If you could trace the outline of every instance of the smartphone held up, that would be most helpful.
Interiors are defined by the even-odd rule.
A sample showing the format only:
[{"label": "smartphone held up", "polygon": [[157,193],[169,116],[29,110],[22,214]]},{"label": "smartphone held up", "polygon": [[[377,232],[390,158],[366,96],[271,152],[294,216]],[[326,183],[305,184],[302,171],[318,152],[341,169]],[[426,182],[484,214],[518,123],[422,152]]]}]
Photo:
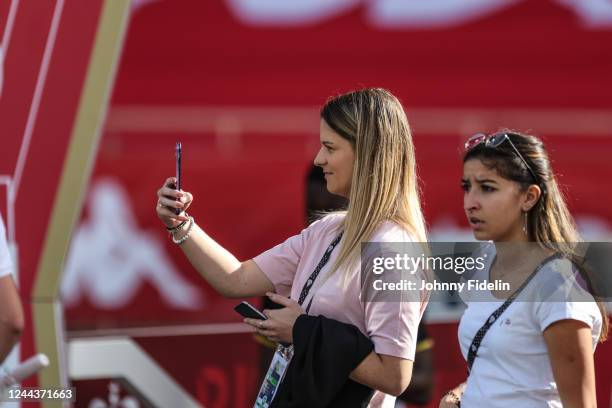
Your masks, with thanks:
[{"label": "smartphone held up", "polygon": [[[182,146],[181,142],[176,142],[175,150],[175,154],[176,178],[177,181],[175,186],[176,190],[181,190],[182,186],[181,174],[182,170]],[[174,210],[177,215],[181,213],[182,210],[179,208],[175,208]]]}]

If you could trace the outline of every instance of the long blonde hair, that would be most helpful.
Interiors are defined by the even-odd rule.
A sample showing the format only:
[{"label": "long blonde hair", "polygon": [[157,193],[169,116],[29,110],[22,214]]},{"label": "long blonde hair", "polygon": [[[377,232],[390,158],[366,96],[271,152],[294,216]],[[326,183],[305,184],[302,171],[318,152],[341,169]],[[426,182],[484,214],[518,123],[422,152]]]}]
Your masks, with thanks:
[{"label": "long blonde hair", "polygon": [[[321,109],[321,117],[333,131],[350,142],[355,152],[355,158],[347,211],[341,227],[344,232],[338,256],[332,268],[332,273],[338,270],[341,265],[351,266],[356,262],[360,253],[361,243],[366,242],[384,221],[393,221],[411,233],[415,241],[426,242],[425,224],[421,209],[417,179],[414,146],[407,118],[400,101],[387,90],[376,88],[366,88],[330,98]],[[348,267],[347,272],[353,269]]]}]

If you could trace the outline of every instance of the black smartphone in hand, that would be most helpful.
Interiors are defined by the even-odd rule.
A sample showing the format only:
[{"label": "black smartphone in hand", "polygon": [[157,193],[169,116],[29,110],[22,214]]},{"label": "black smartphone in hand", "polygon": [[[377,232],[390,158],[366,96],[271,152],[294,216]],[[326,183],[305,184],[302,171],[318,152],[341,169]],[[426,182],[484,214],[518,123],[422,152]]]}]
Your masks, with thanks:
[{"label": "black smartphone in hand", "polygon": [[[181,142],[176,142],[175,151],[176,174],[176,179],[177,181],[175,186],[176,190],[181,190],[182,186],[181,176],[182,166],[181,161],[182,163],[182,146]],[[183,209],[177,208],[173,209],[177,215],[181,213]]]},{"label": "black smartphone in hand", "polygon": [[234,310],[244,317],[254,319],[263,320],[267,320],[267,316],[263,314],[263,313],[246,301],[243,301],[235,307]]}]

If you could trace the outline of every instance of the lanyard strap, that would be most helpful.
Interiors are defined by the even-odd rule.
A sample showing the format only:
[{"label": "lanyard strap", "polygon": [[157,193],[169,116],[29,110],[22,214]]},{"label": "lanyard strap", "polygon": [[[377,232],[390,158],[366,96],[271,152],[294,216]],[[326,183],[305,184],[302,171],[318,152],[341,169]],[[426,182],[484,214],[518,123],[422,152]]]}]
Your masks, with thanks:
[{"label": "lanyard strap", "polygon": [[[300,295],[298,299],[298,304],[302,306],[314,283],[314,282],[322,269],[327,263],[334,249],[342,238],[343,232],[341,232],[332,242],[328,247],[325,252],[318,264],[305,283],[301,291]],[[307,314],[312,303],[312,299],[306,310]]]},{"label": "lanyard strap", "polygon": [[479,329],[471,343],[468,353],[467,363],[468,365],[468,376],[469,376],[479,348],[484,337],[489,329],[502,314],[518,296],[521,291],[522,291],[541,268],[550,261],[561,256],[560,254],[555,254],[548,257],[539,264],[534,271],[516,291],[497,309],[492,313],[481,328]]}]

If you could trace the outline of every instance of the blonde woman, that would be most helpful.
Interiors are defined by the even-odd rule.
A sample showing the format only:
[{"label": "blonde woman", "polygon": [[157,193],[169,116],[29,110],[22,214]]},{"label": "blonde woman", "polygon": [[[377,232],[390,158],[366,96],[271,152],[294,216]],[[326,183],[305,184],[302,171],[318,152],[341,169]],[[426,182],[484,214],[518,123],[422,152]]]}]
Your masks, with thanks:
[{"label": "blonde woman", "polygon": [[[493,242],[487,248],[489,261],[479,276],[490,281],[513,282],[514,291],[481,295],[480,301],[469,301],[459,326],[459,342],[469,370],[467,381],[444,395],[439,407],[581,407],[596,407],[596,397],[593,353],[598,342],[606,339],[608,324],[605,309],[588,293],[583,297],[565,297],[565,291],[575,294],[584,292],[580,281],[589,282],[576,265],[571,243],[579,242],[580,238],[560,191],[543,143],[534,136],[508,131],[501,131],[490,135],[478,134],[467,141],[463,164],[464,211],[477,240]],[[510,292],[522,297],[512,302]],[[554,295],[538,298],[538,293]]]},{"label": "blonde woman", "polygon": [[[351,380],[375,390],[369,401],[371,407],[392,407],[396,396],[402,393],[410,381],[419,321],[426,302],[364,302],[360,301],[359,260],[361,243],[370,241],[383,242],[426,241],[425,229],[419,201],[413,144],[407,118],[399,101],[388,91],[381,89],[363,89],[332,98],[322,107],[320,125],[320,149],[314,160],[315,165],[322,167],[329,192],[349,199],[347,211],[328,215],[284,242],[252,259],[241,262],[207,235],[184,213],[176,216],[174,209],[186,210],[194,200],[191,194],[173,189],[174,179],[169,177],[158,192],[157,213],[192,264],[217,291],[227,297],[249,297],[267,294],[273,301],[286,307],[280,310],[264,311],[269,320],[244,319],[261,334],[276,342],[290,344],[294,342],[294,323],[301,314],[318,315],[354,326],[373,343],[373,350],[350,374]],[[300,407],[306,402],[293,401]],[[269,406],[267,401],[255,406]]]}]

